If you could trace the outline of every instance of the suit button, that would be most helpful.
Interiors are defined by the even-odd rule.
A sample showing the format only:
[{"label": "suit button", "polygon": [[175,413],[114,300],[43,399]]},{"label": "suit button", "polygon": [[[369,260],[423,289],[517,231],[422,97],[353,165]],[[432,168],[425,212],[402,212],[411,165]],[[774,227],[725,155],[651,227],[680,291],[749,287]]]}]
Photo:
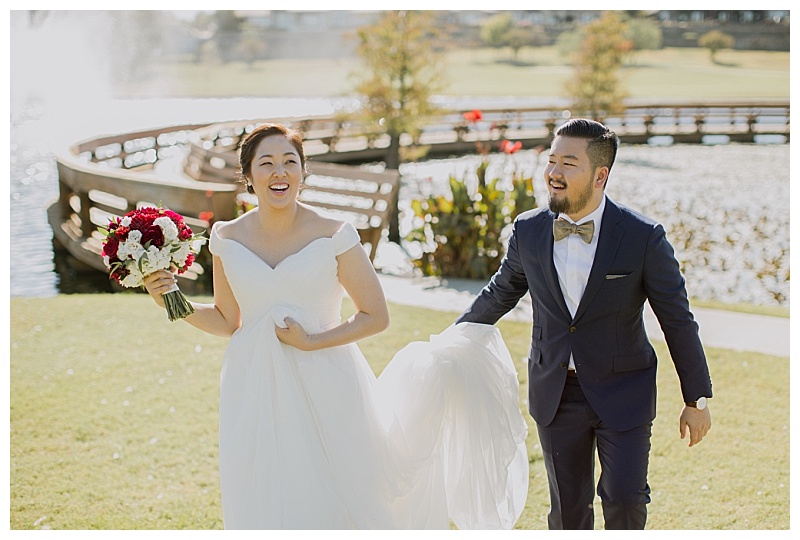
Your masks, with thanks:
[{"label": "suit button", "polygon": [[576,326],[572,326],[569,328],[569,332],[572,333],[576,332],[577,331],[577,327]]},{"label": "suit button", "polygon": [[567,364],[563,362],[559,364],[562,369],[566,369],[567,368]]}]

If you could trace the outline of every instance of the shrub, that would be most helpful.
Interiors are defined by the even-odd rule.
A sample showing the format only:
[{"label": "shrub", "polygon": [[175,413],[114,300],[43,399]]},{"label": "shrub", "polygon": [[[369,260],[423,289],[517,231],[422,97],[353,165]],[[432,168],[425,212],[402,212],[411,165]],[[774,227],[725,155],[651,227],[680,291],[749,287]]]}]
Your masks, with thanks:
[{"label": "shrub", "polygon": [[[487,182],[486,175],[488,161],[484,160],[476,170],[478,182],[476,187],[470,188],[467,183],[452,176],[449,177],[450,196],[431,196],[424,200],[414,200],[411,204],[415,217],[415,227],[407,237],[408,241],[416,241],[422,245],[423,254],[413,262],[426,276],[440,276],[477,279],[486,279],[496,271],[505,252],[504,244],[505,234],[512,221],[522,212],[536,206],[532,178],[514,172],[509,179],[495,178]],[[508,154],[516,152],[522,145],[505,142],[500,147]]]}]

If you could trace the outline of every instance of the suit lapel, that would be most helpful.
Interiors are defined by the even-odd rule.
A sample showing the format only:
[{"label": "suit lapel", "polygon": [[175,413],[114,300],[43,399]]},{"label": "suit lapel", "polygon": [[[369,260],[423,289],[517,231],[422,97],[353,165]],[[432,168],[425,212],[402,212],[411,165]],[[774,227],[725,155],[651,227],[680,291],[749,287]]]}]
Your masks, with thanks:
[{"label": "suit lapel", "polygon": [[585,290],[575,314],[574,320],[578,320],[583,314],[604,281],[607,273],[615,257],[621,242],[624,230],[621,224],[623,216],[617,205],[607,198],[596,252]]},{"label": "suit lapel", "polygon": [[543,232],[539,237],[539,244],[538,248],[543,274],[548,287],[557,303],[567,319],[572,319],[565,301],[556,270],[553,259],[553,249],[554,241],[552,225],[556,215],[551,211],[548,210],[549,220],[547,222],[549,226],[544,228]]}]

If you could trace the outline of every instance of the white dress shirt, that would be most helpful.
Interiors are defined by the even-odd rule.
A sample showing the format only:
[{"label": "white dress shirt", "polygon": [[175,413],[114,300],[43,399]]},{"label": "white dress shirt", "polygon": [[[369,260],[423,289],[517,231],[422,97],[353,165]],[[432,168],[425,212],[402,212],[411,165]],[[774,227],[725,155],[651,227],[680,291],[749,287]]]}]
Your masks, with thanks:
[{"label": "white dress shirt", "polygon": [[[594,261],[606,199],[604,195],[597,209],[580,221],[579,225],[594,220],[594,231],[592,239],[588,245],[578,234],[571,234],[561,240],[554,242],[553,259],[558,276],[560,286],[570,314],[574,317],[581,299],[585,290],[589,275]],[[572,223],[577,223],[565,214],[559,214],[558,219],[564,219]],[[574,358],[570,354],[569,369],[575,370]]]}]

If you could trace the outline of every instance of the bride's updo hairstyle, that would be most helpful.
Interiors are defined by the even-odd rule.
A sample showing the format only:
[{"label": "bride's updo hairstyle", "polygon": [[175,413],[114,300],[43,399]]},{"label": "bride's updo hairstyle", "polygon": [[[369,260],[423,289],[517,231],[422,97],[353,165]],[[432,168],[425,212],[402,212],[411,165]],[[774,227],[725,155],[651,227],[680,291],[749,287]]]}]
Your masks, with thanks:
[{"label": "bride's updo hairstyle", "polygon": [[239,169],[237,172],[238,180],[244,183],[247,188],[248,193],[253,194],[254,192],[252,186],[249,181],[252,163],[256,149],[261,140],[267,137],[275,135],[280,135],[286,138],[296,150],[300,158],[300,163],[303,174],[307,174],[306,167],[306,157],[304,151],[302,138],[298,132],[287,127],[281,124],[267,123],[258,126],[242,140],[239,150]]}]

